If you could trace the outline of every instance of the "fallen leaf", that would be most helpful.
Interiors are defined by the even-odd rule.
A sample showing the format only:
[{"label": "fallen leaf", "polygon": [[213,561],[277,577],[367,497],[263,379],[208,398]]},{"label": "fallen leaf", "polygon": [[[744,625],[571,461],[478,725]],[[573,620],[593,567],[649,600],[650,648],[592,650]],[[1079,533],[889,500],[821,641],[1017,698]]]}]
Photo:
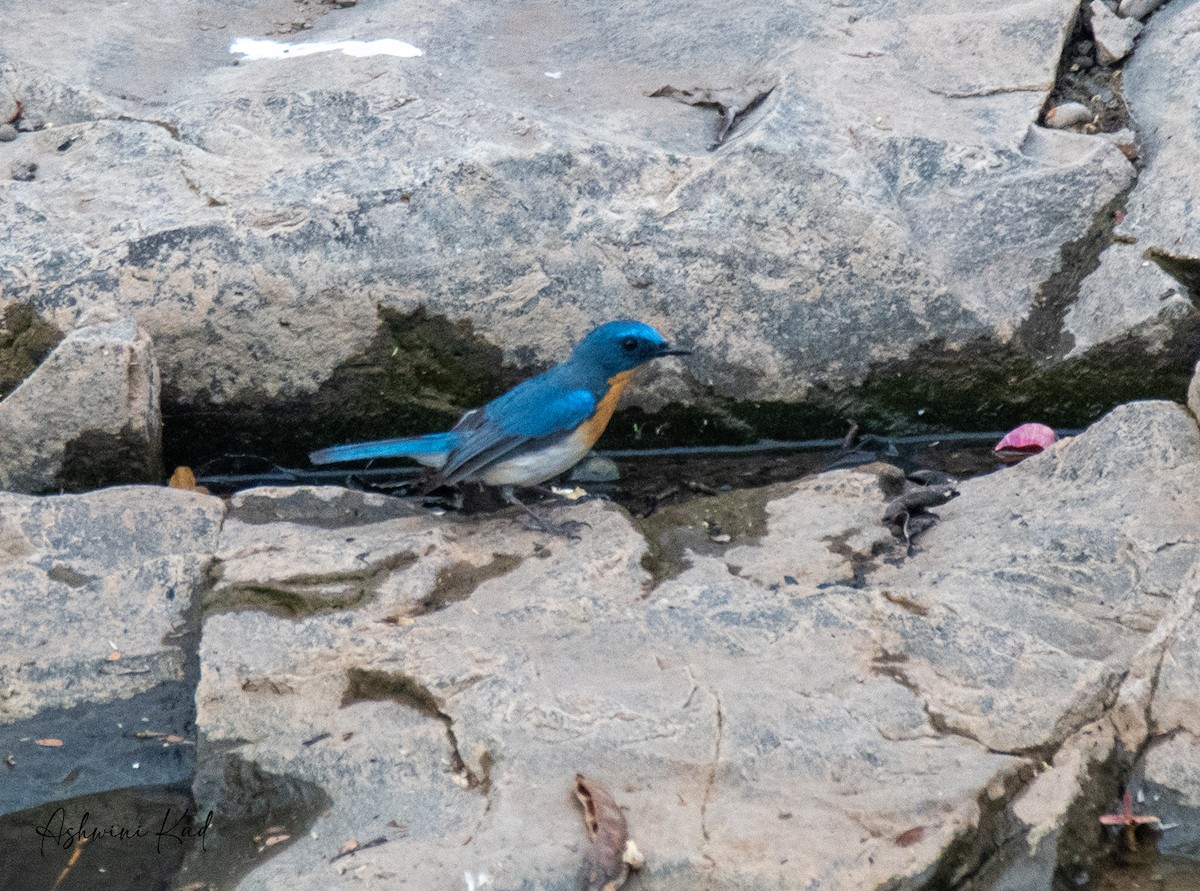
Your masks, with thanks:
[{"label": "fallen leaf", "polygon": [[112,662],[117,661],[121,659],[122,655],[120,651],[113,651],[106,657],[106,661]]},{"label": "fallen leaf", "polygon": [[1099,817],[1100,824],[1132,827],[1142,825],[1157,824],[1161,822],[1157,816],[1145,815],[1134,815],[1133,810],[1131,793],[1127,790],[1122,797],[1122,812],[1115,814],[1106,814]]},{"label": "fallen leaf", "polygon": [[584,824],[590,841],[585,857],[588,891],[617,891],[627,880],[630,870],[640,868],[643,860],[635,845],[630,844],[625,816],[607,789],[600,783],[575,774],[574,792],[583,807]]},{"label": "fallen leaf", "polygon": [[279,834],[277,835],[272,835],[265,839],[263,846],[269,848],[290,839],[290,835],[286,834]]},{"label": "fallen leaf", "polygon": [[206,487],[198,486],[194,473],[190,467],[184,466],[178,466],[168,481],[168,487],[199,492],[202,494],[211,494]]},{"label": "fallen leaf", "polygon": [[898,835],[895,839],[895,845],[899,847],[908,847],[921,841],[924,835],[925,830],[925,826],[915,826]]},{"label": "fallen leaf", "polygon": [[64,746],[62,739],[52,738],[35,739],[35,743],[39,746],[46,747],[53,747],[55,748]]},{"label": "fallen leaf", "polygon": [[777,81],[772,77],[759,77],[740,87],[705,88],[697,87],[681,89],[666,85],[653,92],[648,96],[671,98],[684,104],[716,107],[722,114],[712,149],[724,143],[737,118],[751,111],[774,90]]}]

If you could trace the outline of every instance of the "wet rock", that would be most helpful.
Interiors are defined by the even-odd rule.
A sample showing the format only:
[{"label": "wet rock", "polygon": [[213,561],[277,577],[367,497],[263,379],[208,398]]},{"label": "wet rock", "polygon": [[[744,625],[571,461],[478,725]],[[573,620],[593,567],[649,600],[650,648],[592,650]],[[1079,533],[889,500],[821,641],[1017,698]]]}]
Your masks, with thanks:
[{"label": "wet rock", "polygon": [[[1023,877],[1050,875],[1069,814],[1089,783],[1090,764],[1108,759],[1118,739],[1136,748],[1145,736],[1122,717],[1147,710],[1160,657],[1194,606],[1200,511],[1200,428],[1180,405],[1143,403],[1122,407],[1077,438],[1058,443],[1014,468],[962,483],[920,552],[897,566],[877,517],[900,477],[875,470],[840,471],[770,491],[761,535],[718,553],[687,553],[680,572],[656,584],[643,567],[648,545],[623,511],[595,500],[555,508],[553,518],[587,521],[579,541],[564,542],[524,530],[512,517],[398,517],[326,530],[289,521],[225,524],[218,585],[316,586],[350,572],[370,580],[351,608],[335,609],[318,593],[318,611],[284,616],[257,609],[210,614],[205,623],[197,704],[203,747],[323,789],[332,802],[308,836],[253,872],[246,887],[286,884],[299,890],[350,881],[361,870],[404,876],[413,887],[435,887],[443,876],[484,875],[493,886],[571,887],[583,844],[569,782],[580,771],[615,790],[655,888],[782,886],[858,889],[1018,862]],[[833,560],[857,564],[856,588],[801,571],[824,549]],[[345,840],[390,837],[332,872],[328,862]],[[331,498],[308,490],[261,490],[247,499]],[[408,828],[403,838],[386,831],[389,819]],[[1183,674],[1178,689],[1198,688]]]},{"label": "wet rock", "polygon": [[[224,513],[219,499],[158,487],[122,487],[76,496],[31,497],[0,492],[0,718],[0,751],[15,760],[0,786],[0,814],[64,796],[140,784],[187,781],[191,753],[157,739],[138,740],[138,731],[187,736],[194,716],[195,638],[199,631],[199,595]],[[37,747],[33,739],[61,738],[61,748]],[[62,781],[72,775],[69,789]]]},{"label": "wet rock", "polygon": [[[350,8],[312,20],[314,39],[405,33],[428,51],[419,59],[352,59],[339,54],[229,65],[229,35],[270,33],[274,22],[293,21],[284,2],[218,5],[227,28],[198,31],[173,2],[79,32],[33,4],[12,12],[7,29],[43,35],[34,47],[64,47],[60,54],[12,48],[30,113],[56,124],[23,140],[42,168],[28,213],[5,216],[0,241],[0,282],[8,293],[35,300],[66,328],[90,305],[113,304],[134,315],[156,340],[169,397],[178,406],[306,397],[370,343],[383,308],[467,319],[511,361],[528,366],[560,359],[571,342],[597,320],[641,316],[698,349],[687,370],[717,395],[743,399],[802,400],[820,383],[845,384],[937,337],[1010,339],[1060,262],[1062,246],[1088,234],[1095,211],[1126,186],[1133,169],[1107,145],[1025,132],[1049,94],[1074,8],[1050,2],[997,11],[966,0],[889,7],[846,26],[846,10],[811,0],[795,16],[766,1],[705,11],[709,39],[697,40],[690,5],[675,0],[628,9],[593,0],[546,21],[527,7],[493,8],[460,2],[437,8],[412,36],[411,8],[395,0]],[[762,74],[780,83],[718,152],[710,153],[711,112],[644,96],[662,83],[740,84]],[[117,59],[106,48],[119,44],[148,48]],[[999,227],[987,211],[998,206],[1008,215]],[[962,54],[965,39],[987,51]]]},{"label": "wet rock", "polygon": [[69,333],[40,366],[0,403],[0,489],[32,493],[135,481],[158,480],[161,475],[161,420],[159,412],[159,373],[150,339],[129,320],[90,324]]},{"label": "wet rock", "polygon": [[1132,52],[1135,40],[1142,30],[1141,17],[1121,18],[1100,0],[1093,0],[1090,7],[1092,16],[1091,23],[1096,45],[1097,60],[1103,65],[1113,65],[1122,60]]},{"label": "wet rock", "polygon": [[1066,102],[1052,108],[1046,113],[1045,120],[1046,125],[1058,129],[1065,129],[1089,122],[1094,116],[1090,108],[1078,102]]}]

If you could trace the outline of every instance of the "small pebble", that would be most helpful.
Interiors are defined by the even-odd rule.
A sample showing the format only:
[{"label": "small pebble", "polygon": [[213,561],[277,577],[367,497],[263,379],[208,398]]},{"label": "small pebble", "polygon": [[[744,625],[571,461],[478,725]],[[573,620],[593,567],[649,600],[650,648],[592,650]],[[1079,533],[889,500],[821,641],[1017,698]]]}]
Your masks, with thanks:
[{"label": "small pebble", "polygon": [[16,181],[25,182],[34,181],[37,169],[37,164],[32,162],[20,162],[13,165],[11,169],[11,178]]},{"label": "small pebble", "polygon": [[1046,126],[1058,129],[1063,129],[1079,125],[1090,121],[1094,115],[1088,107],[1078,102],[1067,102],[1054,107],[1046,114],[1045,121]]},{"label": "small pebble", "polygon": [[10,124],[0,125],[0,142],[10,142],[15,140],[18,135],[18,131]]}]

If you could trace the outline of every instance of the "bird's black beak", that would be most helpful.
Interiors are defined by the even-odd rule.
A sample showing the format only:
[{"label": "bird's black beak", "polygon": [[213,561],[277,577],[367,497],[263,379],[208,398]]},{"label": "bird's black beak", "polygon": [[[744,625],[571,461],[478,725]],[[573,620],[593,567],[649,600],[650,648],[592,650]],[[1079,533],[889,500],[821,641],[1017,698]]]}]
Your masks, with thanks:
[{"label": "bird's black beak", "polygon": [[693,351],[686,349],[672,348],[667,344],[663,344],[656,353],[656,357],[677,356],[691,355]]}]

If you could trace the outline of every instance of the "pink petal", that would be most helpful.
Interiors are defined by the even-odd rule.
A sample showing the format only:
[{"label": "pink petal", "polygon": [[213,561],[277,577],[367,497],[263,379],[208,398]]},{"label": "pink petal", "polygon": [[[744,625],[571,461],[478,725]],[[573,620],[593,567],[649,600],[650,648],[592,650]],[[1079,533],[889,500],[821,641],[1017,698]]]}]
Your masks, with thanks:
[{"label": "pink petal", "polygon": [[995,448],[995,452],[1010,451],[1034,454],[1042,451],[1054,443],[1057,439],[1055,432],[1048,426],[1038,423],[1028,423],[1019,426],[1005,435]]}]

